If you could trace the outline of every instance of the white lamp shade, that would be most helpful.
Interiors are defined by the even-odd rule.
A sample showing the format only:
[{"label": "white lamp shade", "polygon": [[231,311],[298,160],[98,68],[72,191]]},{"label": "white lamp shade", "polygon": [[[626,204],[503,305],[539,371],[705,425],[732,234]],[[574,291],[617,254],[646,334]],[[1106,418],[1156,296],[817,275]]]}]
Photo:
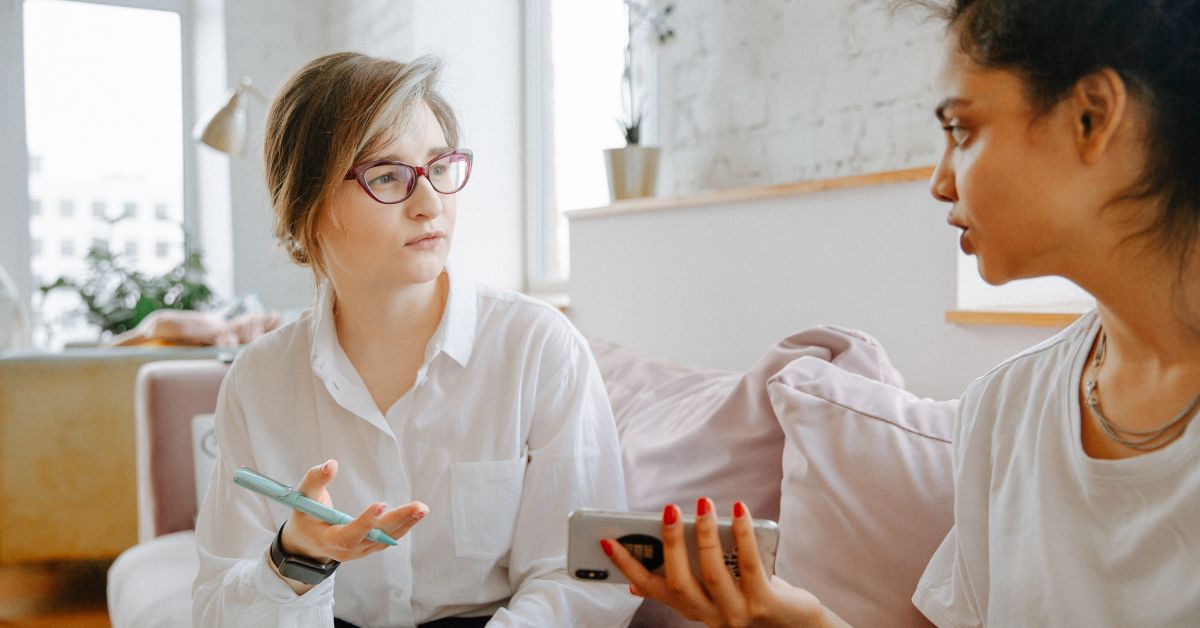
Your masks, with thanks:
[{"label": "white lamp shade", "polygon": [[229,90],[224,104],[208,116],[200,120],[194,128],[193,135],[195,139],[217,150],[230,155],[240,155],[243,151],[246,139],[246,109],[243,86]]}]

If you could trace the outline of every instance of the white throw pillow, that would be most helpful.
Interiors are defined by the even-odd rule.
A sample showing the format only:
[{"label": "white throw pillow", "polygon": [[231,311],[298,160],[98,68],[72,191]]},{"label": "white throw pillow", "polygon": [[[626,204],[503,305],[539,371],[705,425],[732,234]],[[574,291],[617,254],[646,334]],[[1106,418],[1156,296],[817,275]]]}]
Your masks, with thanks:
[{"label": "white throw pillow", "polygon": [[193,459],[194,463],[194,477],[196,489],[197,513],[204,500],[216,460],[218,449],[214,425],[216,416],[212,414],[201,414],[193,417],[191,426]]},{"label": "white throw pillow", "polygon": [[805,357],[794,361],[770,379],[767,390],[786,437],[781,490],[780,541],[776,573],[792,584],[806,588],[849,623],[858,626],[909,626],[930,625],[909,600],[927,563],[950,528],[953,518],[952,436],[958,402],[921,399],[903,389],[846,371],[824,360]]}]

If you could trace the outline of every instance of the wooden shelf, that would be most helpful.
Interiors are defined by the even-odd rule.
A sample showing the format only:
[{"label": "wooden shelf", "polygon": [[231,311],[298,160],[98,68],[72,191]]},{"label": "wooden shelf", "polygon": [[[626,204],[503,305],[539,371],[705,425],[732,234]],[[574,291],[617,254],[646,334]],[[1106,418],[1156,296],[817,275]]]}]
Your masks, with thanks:
[{"label": "wooden shelf", "polygon": [[566,217],[571,220],[597,217],[695,207],[725,203],[753,201],[839,189],[926,180],[931,177],[933,169],[929,167],[908,169],[768,186],[763,186],[714,191],[675,197],[651,197],[621,201],[600,207],[565,211]]},{"label": "wooden shelf", "polygon": [[969,325],[1044,327],[1064,328],[1076,321],[1084,313],[1080,312],[1052,312],[988,310],[960,310],[956,309],[945,312],[945,321],[952,324]]}]

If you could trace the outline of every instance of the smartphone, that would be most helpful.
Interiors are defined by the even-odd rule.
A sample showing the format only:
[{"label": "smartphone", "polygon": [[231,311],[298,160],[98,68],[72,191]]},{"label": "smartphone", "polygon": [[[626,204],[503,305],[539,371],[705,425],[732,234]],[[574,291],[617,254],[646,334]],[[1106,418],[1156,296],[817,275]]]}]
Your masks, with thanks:
[{"label": "smartphone", "polygon": [[[599,541],[606,538],[617,540],[652,573],[663,573],[663,545],[661,539],[661,513],[618,512],[589,509],[581,509],[571,513],[569,519],[567,569],[572,578],[584,581],[628,584],[628,580],[603,552]],[[773,520],[755,520],[753,525],[760,558],[768,576],[773,575],[778,541],[778,526]],[[740,577],[731,518],[718,518],[718,534],[724,554],[724,563],[735,579]],[[695,516],[681,515],[691,568],[697,579],[700,579],[695,530]]]}]

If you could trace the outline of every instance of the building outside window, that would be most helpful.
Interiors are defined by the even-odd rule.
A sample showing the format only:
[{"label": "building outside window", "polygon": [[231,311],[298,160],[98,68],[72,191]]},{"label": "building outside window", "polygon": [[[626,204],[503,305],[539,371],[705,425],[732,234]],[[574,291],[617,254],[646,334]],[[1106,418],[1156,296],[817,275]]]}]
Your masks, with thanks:
[{"label": "building outside window", "polygon": [[[81,277],[87,251],[75,243],[122,242],[127,264],[148,275],[162,274],[182,260],[183,230],[160,231],[159,219],[148,211],[139,216],[136,208],[150,199],[167,207],[184,207],[184,143],[190,123],[185,126],[185,64],[183,12],[189,3],[179,0],[115,0],[111,1],[19,0],[23,15],[21,58],[24,66],[25,134],[30,156],[28,175],[29,196],[33,199],[58,198],[59,219],[50,223],[32,206],[27,238],[55,237],[62,257],[41,256],[31,260],[35,345],[56,348],[66,341],[95,339],[98,332],[81,317],[79,297],[61,289],[43,299],[37,287],[61,277]],[[150,232],[156,240],[172,243],[166,256],[139,256],[137,238]],[[121,199],[116,205],[95,200],[89,215],[76,216],[73,198]],[[119,215],[117,207],[125,213],[123,219],[110,226],[106,221]],[[104,155],[104,159],[86,159],[80,164],[81,155]],[[81,98],[78,94],[103,94],[104,98]],[[103,232],[97,230],[97,219],[104,217]]]}]

